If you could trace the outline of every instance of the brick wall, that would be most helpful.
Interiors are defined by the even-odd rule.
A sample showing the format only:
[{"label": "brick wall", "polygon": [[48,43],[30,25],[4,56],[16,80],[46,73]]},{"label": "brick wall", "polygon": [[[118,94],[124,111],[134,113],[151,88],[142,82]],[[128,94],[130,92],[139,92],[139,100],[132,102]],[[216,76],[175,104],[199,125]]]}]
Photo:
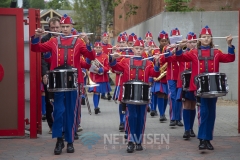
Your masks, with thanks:
[{"label": "brick wall", "polygon": [[[115,8],[114,15],[114,34],[116,35],[125,30],[142,22],[164,11],[165,5],[164,0],[120,0],[123,2]],[[197,9],[204,9],[204,11],[222,11],[226,10],[227,11],[232,10],[236,10],[240,9],[240,0],[192,0],[189,4],[190,7],[194,7]],[[127,10],[128,9],[127,4],[134,4],[138,6],[139,8],[137,11],[137,15],[133,15],[129,18],[125,19]],[[122,18],[118,17],[122,16]]]}]

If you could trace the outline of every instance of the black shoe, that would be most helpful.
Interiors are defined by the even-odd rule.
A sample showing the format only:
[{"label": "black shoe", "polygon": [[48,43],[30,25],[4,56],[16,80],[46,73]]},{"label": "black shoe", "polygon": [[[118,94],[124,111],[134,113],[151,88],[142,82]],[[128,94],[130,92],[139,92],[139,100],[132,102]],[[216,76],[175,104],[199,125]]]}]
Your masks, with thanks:
[{"label": "black shoe", "polygon": [[95,108],[94,111],[95,109],[95,114],[101,113],[100,112],[100,108]]},{"label": "black shoe", "polygon": [[160,116],[159,122],[160,120],[160,122],[167,121],[167,119],[165,115]]},{"label": "black shoe", "polygon": [[208,139],[207,141],[206,139],[206,146],[208,150],[214,150],[214,148]]},{"label": "black shoe", "polygon": [[42,120],[45,121],[46,119],[46,115],[42,115]]},{"label": "black shoe", "polygon": [[199,150],[203,150],[207,149],[207,145],[205,140],[200,140],[199,149]]},{"label": "black shoe", "polygon": [[60,155],[62,153],[62,149],[66,146],[64,146],[64,142],[62,138],[57,138],[57,141],[56,146],[54,150],[54,154],[56,155]]},{"label": "black shoe", "polygon": [[147,105],[148,109],[147,107],[147,112],[150,112],[150,107],[148,106]]},{"label": "black shoe", "polygon": [[110,100],[111,100],[112,97],[109,93],[107,99]]},{"label": "black shoe", "polygon": [[143,148],[141,144],[136,144],[136,151],[140,151],[144,149]]},{"label": "black shoe", "polygon": [[164,118],[163,121],[167,121],[167,119],[164,113],[163,118]]},{"label": "black shoe", "polygon": [[183,123],[180,121],[176,121],[176,125],[181,126],[183,126]]},{"label": "black shoe", "polygon": [[176,125],[176,121],[175,120],[171,120],[169,126],[175,126]]},{"label": "black shoe", "polygon": [[193,130],[191,128],[190,130],[190,137],[195,137],[196,136]]},{"label": "black shoe", "polygon": [[126,133],[124,136],[125,139],[128,139],[128,135]]},{"label": "black shoe", "polygon": [[158,116],[158,114],[156,110],[155,112],[155,116]]},{"label": "black shoe", "polygon": [[74,150],[73,143],[68,143],[67,146],[67,153],[74,153]]},{"label": "black shoe", "polygon": [[122,122],[119,126],[119,131],[123,132],[125,127],[124,128],[124,124]]},{"label": "black shoe", "polygon": [[150,114],[152,117],[155,116],[155,111],[153,109],[150,113]]},{"label": "black shoe", "polygon": [[128,142],[127,151],[128,153],[132,153],[134,150],[135,146],[133,142]]},{"label": "black shoe", "polygon": [[101,96],[101,99],[107,100],[108,98],[105,96]]},{"label": "black shoe", "polygon": [[85,98],[83,96],[81,100],[81,105],[85,105],[86,103],[85,102]]},{"label": "black shoe", "polygon": [[190,131],[185,131],[183,137],[185,139],[189,139],[190,137]]},{"label": "black shoe", "polygon": [[75,132],[74,139],[74,140],[78,140],[79,139],[79,135],[76,133]]}]

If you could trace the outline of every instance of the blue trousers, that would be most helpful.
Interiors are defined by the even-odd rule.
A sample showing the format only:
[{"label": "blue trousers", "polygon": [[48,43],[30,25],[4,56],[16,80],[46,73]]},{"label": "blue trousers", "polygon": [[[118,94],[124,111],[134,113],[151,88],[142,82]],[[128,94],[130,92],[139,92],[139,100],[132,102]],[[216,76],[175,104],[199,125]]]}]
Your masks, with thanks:
[{"label": "blue trousers", "polygon": [[46,115],[46,107],[45,96],[42,96],[42,100],[41,98],[42,102],[42,115]]},{"label": "blue trousers", "polygon": [[151,98],[151,106],[150,104],[151,108],[151,111],[156,111],[157,101],[157,97],[158,99],[157,94],[152,93]]},{"label": "blue trousers", "polygon": [[201,98],[201,104],[199,108],[200,115],[199,120],[200,126],[199,124],[198,139],[208,140],[212,140],[213,138],[213,134],[214,126],[216,115],[216,106],[217,98]]},{"label": "blue trousers", "polygon": [[122,105],[123,104],[119,103],[119,112],[120,124],[124,124],[125,126],[125,122],[124,117],[125,119],[125,114],[122,113]]},{"label": "blue trousers", "polygon": [[170,120],[181,120],[182,114],[181,115],[182,109],[182,103],[179,101],[177,101],[177,81],[175,80],[168,80],[169,96],[169,102],[170,108],[169,110]]},{"label": "blue trousers", "polygon": [[[67,92],[58,92],[54,93],[54,104],[53,117],[54,119],[52,129],[52,138],[62,137],[62,131],[66,132],[65,133],[65,139],[68,143],[72,143],[74,141],[74,137],[76,120],[77,108],[76,104],[77,98],[77,91],[71,91]],[[65,113],[65,117],[64,119],[64,115]],[[64,126],[64,122],[65,120],[65,124]]]},{"label": "blue trousers", "polygon": [[147,105],[139,105],[127,104],[128,110],[127,118],[128,130],[127,128],[128,134],[128,141],[130,142],[134,142],[137,144],[141,144],[143,139],[145,128],[146,117],[147,111]]},{"label": "blue trousers", "polygon": [[93,96],[93,100],[95,110],[97,108],[98,108],[100,98],[100,94],[98,93],[94,93]]}]

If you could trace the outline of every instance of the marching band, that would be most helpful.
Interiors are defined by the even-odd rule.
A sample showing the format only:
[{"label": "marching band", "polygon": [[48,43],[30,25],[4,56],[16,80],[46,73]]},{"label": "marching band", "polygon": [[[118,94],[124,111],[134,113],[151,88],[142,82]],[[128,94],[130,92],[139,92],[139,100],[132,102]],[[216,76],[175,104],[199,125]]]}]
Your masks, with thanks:
[{"label": "marching band", "polygon": [[[154,41],[152,33],[149,30],[145,35],[144,41],[134,33],[127,35],[126,31],[117,37],[117,42],[116,46],[112,46],[105,40],[109,37],[107,33],[102,34],[103,42],[95,42],[94,47],[90,47],[87,34],[81,33],[79,37],[73,37],[72,26],[72,19],[65,14],[60,21],[62,32],[59,36],[44,43],[39,43],[41,36],[45,31],[41,29],[37,29],[35,35],[31,37],[32,44],[31,47],[32,51],[46,53],[44,56],[51,66],[48,75],[48,86],[49,92],[54,92],[54,108],[53,115],[52,138],[58,138],[54,152],[56,154],[61,154],[64,144],[62,137],[63,129],[65,133],[65,140],[68,142],[67,147],[67,152],[74,153],[73,141],[77,128],[81,121],[81,99],[86,99],[87,94],[84,87],[89,86],[88,92],[93,92],[93,101],[95,114],[101,114],[99,104],[100,94],[106,95],[106,92],[110,98],[111,87],[109,83],[109,74],[116,74],[115,83],[115,90],[112,98],[116,103],[119,102],[119,130],[126,133],[125,137],[128,141],[127,152],[130,153],[143,150],[142,143],[143,134],[144,134],[148,108],[150,107],[150,116],[158,116],[157,107],[159,112],[159,121],[162,123],[168,121],[165,112],[169,103],[169,125],[171,129],[175,126],[184,126],[183,137],[185,140],[196,136],[193,130],[193,126],[196,114],[196,107],[197,105],[199,128],[197,136],[200,142],[198,146],[200,150],[208,149],[213,150],[214,148],[210,142],[213,138],[213,133],[216,114],[216,106],[217,98],[226,95],[228,91],[227,79],[225,73],[219,73],[219,63],[227,63],[235,61],[235,47],[231,44],[233,37],[230,35],[226,37],[228,48],[228,53],[226,54],[215,48],[213,42],[213,37],[211,29],[207,26],[201,29],[199,39],[194,32],[189,32],[184,40],[181,36],[179,29],[175,28],[171,30],[170,35],[165,31],[161,31],[158,36],[159,48]],[[173,37],[178,37],[180,41],[171,42]],[[65,124],[62,123],[64,115]],[[88,86],[85,79],[88,79]]]}]

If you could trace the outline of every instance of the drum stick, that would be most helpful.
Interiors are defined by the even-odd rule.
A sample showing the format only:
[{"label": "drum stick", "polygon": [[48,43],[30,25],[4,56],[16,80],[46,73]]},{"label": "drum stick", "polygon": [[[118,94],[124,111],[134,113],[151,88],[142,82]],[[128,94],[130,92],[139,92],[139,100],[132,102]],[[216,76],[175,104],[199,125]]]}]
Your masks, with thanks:
[{"label": "drum stick", "polygon": [[[68,38],[70,37],[74,37],[83,36],[80,34],[76,35],[64,36]],[[93,33],[86,33],[86,35],[91,35],[95,33]]]},{"label": "drum stick", "polygon": [[[150,59],[155,57],[153,56],[147,58],[141,59],[144,60]],[[159,56],[167,54],[169,54],[169,52],[165,52],[167,53],[159,54]]]},{"label": "drum stick", "polygon": [[[62,35],[60,34],[64,34],[63,33],[57,32],[45,31],[43,32],[47,33],[58,34]],[[36,30],[35,30],[36,32],[38,31]]]},{"label": "drum stick", "polygon": [[[130,49],[134,47],[116,47],[116,49],[128,49],[129,48]],[[112,48],[106,48],[109,49],[114,49]]]}]

